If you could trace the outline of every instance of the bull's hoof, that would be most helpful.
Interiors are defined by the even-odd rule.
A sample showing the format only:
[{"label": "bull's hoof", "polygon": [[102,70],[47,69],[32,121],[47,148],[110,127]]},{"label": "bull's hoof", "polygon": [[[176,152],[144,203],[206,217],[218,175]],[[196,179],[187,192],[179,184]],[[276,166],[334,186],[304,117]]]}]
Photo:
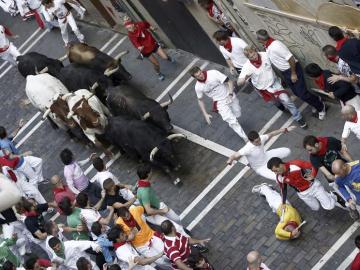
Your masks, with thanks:
[{"label": "bull's hoof", "polygon": [[179,187],[182,186],[183,183],[182,182],[180,178],[176,178],[173,182],[174,185]]}]

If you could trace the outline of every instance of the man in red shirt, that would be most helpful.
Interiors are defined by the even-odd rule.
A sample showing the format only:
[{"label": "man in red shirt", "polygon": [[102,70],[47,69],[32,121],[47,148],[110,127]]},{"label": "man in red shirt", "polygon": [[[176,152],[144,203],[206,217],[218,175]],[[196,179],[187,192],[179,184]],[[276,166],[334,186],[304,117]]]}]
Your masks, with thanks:
[{"label": "man in red shirt", "polygon": [[153,65],[156,72],[158,75],[160,81],[164,80],[164,75],[160,71],[160,64],[156,57],[152,54],[156,53],[163,59],[167,60],[171,62],[175,61],[167,55],[165,51],[161,48],[149,30],[155,30],[149,23],[145,21],[141,22],[134,22],[130,20],[127,16],[124,21],[124,25],[128,32],[128,36],[134,47],[138,49],[142,56],[143,57],[148,58]]},{"label": "man in red shirt", "polygon": [[[161,230],[164,235],[164,253],[171,261],[173,269],[188,270],[193,270],[188,265],[187,261],[192,251],[191,251],[193,247],[199,246],[200,249],[204,247],[205,243],[207,243],[210,239],[197,240],[190,237],[187,237],[177,232],[172,222],[168,220],[164,220],[161,225]],[[197,245],[193,246],[190,245]]]},{"label": "man in red shirt", "polygon": [[[360,270],[360,251],[356,256],[351,265],[351,270]],[[355,244],[358,249],[360,249],[360,235],[357,235],[355,239]]]},{"label": "man in red shirt", "polygon": [[[53,176],[52,176],[50,181],[54,186],[52,190],[53,192],[54,197],[54,201],[58,204],[62,201],[64,197],[68,197],[72,203],[75,201],[75,195],[70,189],[68,186],[64,185],[59,175],[55,175]],[[62,212],[59,207],[57,210],[59,213],[63,213]]]},{"label": "man in red shirt", "polygon": [[312,163],[301,160],[292,160],[284,163],[279,157],[272,157],[267,164],[268,169],[272,170],[276,175],[277,181],[281,190],[283,204],[285,207],[287,195],[287,186],[289,185],[295,189],[300,199],[302,199],[312,210],[317,211],[320,209],[320,205],[324,210],[330,210],[334,208],[337,201],[337,196],[326,191],[321,184],[315,177],[317,173],[317,169],[310,164]]}]

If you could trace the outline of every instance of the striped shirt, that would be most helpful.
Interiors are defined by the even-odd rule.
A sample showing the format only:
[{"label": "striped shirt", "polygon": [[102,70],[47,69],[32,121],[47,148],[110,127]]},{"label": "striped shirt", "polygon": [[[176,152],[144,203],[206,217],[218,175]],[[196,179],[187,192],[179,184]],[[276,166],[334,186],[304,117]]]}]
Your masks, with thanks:
[{"label": "striped shirt", "polygon": [[173,237],[165,236],[163,242],[164,240],[164,252],[167,257],[171,260],[173,269],[180,269],[176,266],[175,261],[180,259],[182,262],[186,262],[190,254],[191,248],[190,250],[189,238],[177,232],[175,237]]},{"label": "striped shirt", "polygon": [[88,187],[89,183],[89,180],[82,170],[77,162],[74,162],[74,163],[67,165],[64,166],[64,175],[68,186],[73,193],[77,195],[80,192],[84,190]]}]

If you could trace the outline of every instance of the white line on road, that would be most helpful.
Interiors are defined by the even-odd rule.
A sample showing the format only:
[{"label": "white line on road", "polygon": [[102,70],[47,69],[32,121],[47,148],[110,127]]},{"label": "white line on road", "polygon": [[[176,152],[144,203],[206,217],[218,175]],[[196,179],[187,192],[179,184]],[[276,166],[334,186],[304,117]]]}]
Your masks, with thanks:
[{"label": "white line on road", "polygon": [[350,264],[351,264],[354,259],[356,255],[359,251],[359,249],[355,248],[357,249],[354,249],[350,255],[340,264],[336,270],[342,270],[347,269]]},{"label": "white line on road", "polygon": [[199,62],[199,58],[198,58],[193,59],[193,60],[172,82],[160,95],[160,96],[156,98],[156,101],[159,102],[181,79],[192,67],[198,60]]},{"label": "white line on road", "polygon": [[13,139],[14,142],[18,136],[23,133],[26,128],[40,115],[41,115],[41,112],[37,112],[25,125],[21,128]]},{"label": "white line on road", "polygon": [[359,228],[360,224],[359,222],[354,222],[345,232],[324,255],[318,262],[315,266],[313,266],[311,270],[318,270],[322,268],[326,263],[337,251],[351,236],[355,231]]},{"label": "white line on road", "polygon": [[46,119],[44,120],[39,120],[41,121],[37,123],[29,132],[30,133],[28,133],[16,144],[16,148],[20,147],[37,129],[46,121]]},{"label": "white line on road", "polygon": [[[224,189],[205,207],[200,213],[187,227],[188,230],[192,230],[212,209],[226,194],[226,193],[232,189],[235,185],[245,174],[249,169],[250,171],[250,167],[246,166],[240,171],[230,183],[226,185]],[[265,146],[266,150],[267,149],[278,139],[281,134],[280,135],[273,137]],[[294,120],[290,117],[284,124],[281,128],[285,128],[289,126]],[[299,111],[303,111],[307,106],[307,104],[303,103],[301,107],[300,106]]]},{"label": "white line on road", "polygon": [[99,49],[102,51],[104,51],[115,39],[119,37],[119,34],[115,34],[108,42],[103,45],[104,46]]},{"label": "white line on road", "polygon": [[113,53],[127,38],[127,36],[125,36],[111,49],[108,53],[109,55]]}]

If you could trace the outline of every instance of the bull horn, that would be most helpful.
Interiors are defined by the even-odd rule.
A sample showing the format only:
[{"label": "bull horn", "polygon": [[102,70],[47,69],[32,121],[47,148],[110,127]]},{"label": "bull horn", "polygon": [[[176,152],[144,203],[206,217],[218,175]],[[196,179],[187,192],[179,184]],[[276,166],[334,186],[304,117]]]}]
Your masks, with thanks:
[{"label": "bull horn", "polygon": [[74,111],[70,111],[67,116],[67,119],[71,119],[74,115],[75,114]]},{"label": "bull horn", "polygon": [[160,106],[164,108],[164,107],[168,106],[173,103],[173,99],[171,95],[169,93],[169,100],[160,104]]},{"label": "bull horn", "polygon": [[172,134],[168,136],[167,137],[168,140],[172,140],[176,138],[186,138],[186,135],[178,133],[176,134]]},{"label": "bull horn", "polygon": [[108,68],[104,71],[104,75],[108,77],[111,76],[111,75],[119,70],[119,66],[115,67],[117,68],[110,69],[112,68]]},{"label": "bull horn", "polygon": [[90,90],[93,94],[95,90],[98,86],[99,88],[99,84],[100,83],[96,82],[90,87]]},{"label": "bull horn", "polygon": [[49,107],[44,113],[42,117],[42,118],[44,121],[51,112],[51,110]]},{"label": "bull horn", "polygon": [[38,70],[36,66],[35,67],[35,72],[37,75],[42,74],[48,72],[49,68],[48,70],[48,67],[43,68],[40,72]]},{"label": "bull horn", "polygon": [[153,148],[150,154],[150,161],[152,162],[154,159],[154,157],[159,150],[159,149],[160,148],[157,147]]},{"label": "bull horn", "polygon": [[62,62],[68,58],[68,56],[66,53],[65,55],[59,58],[57,59]]},{"label": "bull horn", "polygon": [[151,112],[147,112],[140,118],[143,120],[145,120],[149,118],[151,114],[149,113]]},{"label": "bull horn", "polygon": [[62,100],[66,101],[67,99],[68,98],[73,95],[73,93],[70,93],[62,95],[61,99],[62,97]]},{"label": "bull horn", "polygon": [[115,60],[119,61],[121,58],[122,57],[130,52],[127,50],[124,51],[120,52],[115,58]]}]

